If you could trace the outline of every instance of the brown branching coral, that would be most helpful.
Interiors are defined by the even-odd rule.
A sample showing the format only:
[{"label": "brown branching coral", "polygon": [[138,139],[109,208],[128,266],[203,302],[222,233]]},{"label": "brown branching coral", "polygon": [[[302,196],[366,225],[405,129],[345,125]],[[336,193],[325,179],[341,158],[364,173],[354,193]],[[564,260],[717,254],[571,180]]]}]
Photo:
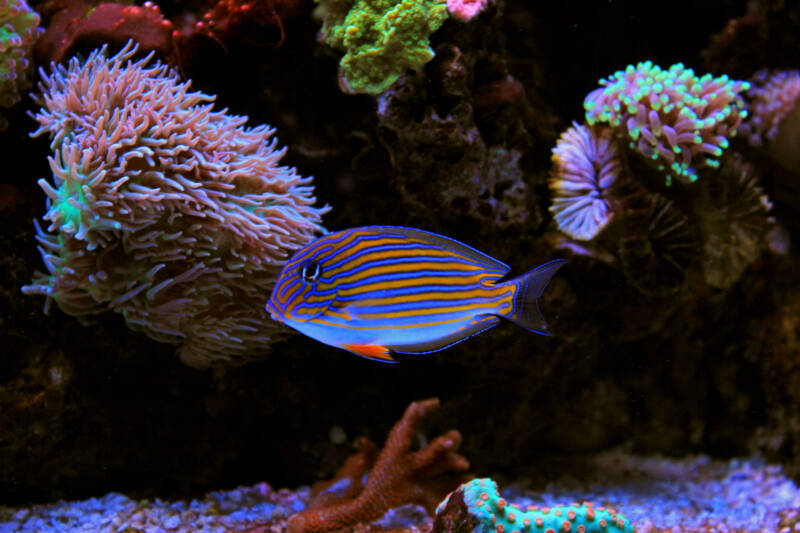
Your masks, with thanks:
[{"label": "brown branching coral", "polygon": [[[458,430],[451,430],[437,437],[425,447],[416,451],[411,450],[412,440],[422,420],[439,406],[439,400],[434,398],[411,403],[401,419],[391,430],[383,449],[376,455],[374,445],[365,440],[358,441],[358,450],[339,471],[335,479],[318,494],[307,509],[291,517],[288,526],[289,533],[305,533],[331,531],[377,520],[389,509],[412,503],[423,506],[432,514],[440,501],[463,480],[459,473],[470,467],[467,459],[457,453],[462,440]],[[370,468],[366,483],[360,487],[362,476]],[[333,486],[343,487],[336,495],[329,489]]]}]

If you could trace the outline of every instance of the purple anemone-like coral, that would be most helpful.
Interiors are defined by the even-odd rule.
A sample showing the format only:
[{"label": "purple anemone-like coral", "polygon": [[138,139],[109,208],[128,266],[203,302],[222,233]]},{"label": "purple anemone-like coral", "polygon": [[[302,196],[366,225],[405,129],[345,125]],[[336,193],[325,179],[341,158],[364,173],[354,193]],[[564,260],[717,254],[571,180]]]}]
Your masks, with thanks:
[{"label": "purple anemone-like coral", "polygon": [[766,153],[783,167],[796,173],[800,170],[800,156],[797,149],[798,138],[800,138],[800,106],[797,105],[800,100],[800,70],[778,71],[761,70],[751,78],[751,88],[746,94],[749,115],[742,125],[741,130],[752,146],[765,148]]},{"label": "purple anemone-like coral", "polygon": [[53,300],[64,312],[83,319],[110,309],[122,314],[127,324],[159,341],[180,344],[179,355],[186,364],[202,367],[223,361],[239,362],[263,356],[281,330],[264,312],[264,303],[285,258],[321,231],[320,221],[325,209],[314,207],[312,179],[299,176],[293,168],[278,166],[285,150],[278,149],[269,126],[245,127],[247,118],[213,110],[213,96],[190,91],[190,82],[180,82],[178,74],[150,57],[133,62],[136,47],[129,45],[109,59],[104,48],[93,52],[84,63],[73,58],[67,66],[54,66],[51,74],[42,73],[38,128],[33,135],[50,135],[52,179],[38,182],[47,195],[46,231],[36,224],[47,273],[40,273],[24,293],[47,296],[47,308]]},{"label": "purple anemone-like coral", "polygon": [[611,192],[618,179],[621,169],[621,163],[617,143],[609,128],[585,126],[574,123],[571,127],[562,134],[553,150],[552,157],[554,165],[549,183],[553,198],[550,210],[553,214],[559,229],[571,237],[580,240],[592,240],[611,220],[614,213],[614,202]]},{"label": "purple anemone-like coral", "polygon": [[749,115],[740,128],[741,132],[753,146],[760,146],[765,142],[774,140],[779,130],[780,125],[795,108],[800,94],[800,71],[781,71],[773,73],[763,69],[757,73],[750,79],[751,87],[746,94],[748,102],[747,106]]},{"label": "purple anemone-like coral", "polygon": [[665,174],[667,185],[675,178],[685,182],[692,182],[698,179],[697,169],[704,167],[719,167],[719,158],[729,145],[729,138],[736,135],[738,126],[747,113],[740,93],[750,87],[747,82],[731,80],[726,76],[714,77],[709,74],[699,77],[679,63],[665,70],[647,60],[617,72],[608,78],[599,81],[602,87],[591,92],[584,101],[587,122],[591,125],[605,122],[628,137],[631,147],[653,162],[658,170]]}]

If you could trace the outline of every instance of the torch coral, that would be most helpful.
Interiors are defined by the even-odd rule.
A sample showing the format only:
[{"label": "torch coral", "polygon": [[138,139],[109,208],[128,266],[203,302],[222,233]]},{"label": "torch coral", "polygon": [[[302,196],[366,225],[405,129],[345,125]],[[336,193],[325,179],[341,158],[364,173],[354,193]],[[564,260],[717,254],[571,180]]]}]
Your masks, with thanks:
[{"label": "torch coral", "polygon": [[[0,106],[8,108],[17,103],[21,98],[21,93],[29,87],[28,72],[30,51],[37,38],[43,30],[38,25],[40,20],[38,14],[30,9],[24,0],[0,0]],[[7,126],[5,119],[0,116],[0,131],[4,130]]]},{"label": "torch coral", "polygon": [[609,128],[587,127],[573,122],[573,126],[562,134],[553,151],[552,158],[554,165],[549,185],[553,195],[553,202],[550,209],[554,216],[559,229],[573,238],[581,240],[591,240],[612,220],[614,208],[610,193],[619,176],[621,165],[617,144]]},{"label": "torch coral", "polygon": [[726,76],[714,78],[709,74],[699,77],[679,63],[665,70],[649,61],[628,66],[625,71],[619,71],[607,79],[599,80],[602,87],[590,93],[584,102],[588,124],[606,123],[626,134],[630,140],[630,146],[655,163],[658,169],[666,174],[667,185],[675,178],[688,183],[697,180],[697,169],[705,166],[718,167],[720,157],[729,144],[729,137],[734,136],[741,121],[747,115],[740,92],[749,88],[749,82],[731,80]]},{"label": "torch coral", "polygon": [[247,118],[212,110],[214,97],[189,90],[189,82],[179,82],[178,75],[159,62],[149,66],[151,56],[133,63],[136,48],[130,44],[108,59],[104,49],[94,51],[84,63],[73,58],[67,66],[54,66],[51,74],[42,73],[38,134],[51,135],[53,181],[38,181],[48,197],[47,232],[37,226],[41,251],[49,274],[39,274],[32,285],[23,288],[24,293],[45,295],[67,313],[81,318],[110,309],[122,313],[128,325],[160,341],[181,344],[179,355],[186,364],[201,367],[224,360],[237,362],[263,355],[280,330],[264,313],[264,302],[287,254],[307,243],[322,227],[318,224],[325,209],[315,208],[311,179],[298,176],[292,168],[277,165],[285,150],[278,150],[269,127],[244,128]]},{"label": "torch coral", "polygon": [[418,70],[435,56],[427,38],[449,17],[445,0],[317,0],[324,14],[322,34],[326,44],[346,52],[340,63],[342,80],[346,89],[357,93],[380,94],[396,81],[407,69]]},{"label": "torch coral", "polygon": [[[422,420],[439,407],[439,399],[433,398],[410,403],[401,420],[394,425],[381,452],[376,457],[374,446],[364,440],[359,443],[359,452],[352,457],[339,472],[333,485],[339,486],[338,481],[345,481],[345,488],[337,497],[330,490],[320,493],[318,500],[312,501],[309,508],[291,517],[288,524],[288,533],[306,533],[332,531],[379,519],[389,509],[412,503],[424,506],[430,512],[463,479],[460,473],[469,467],[469,462],[457,452],[462,438],[458,431],[452,430],[434,439],[425,447],[416,451],[411,450],[412,440]],[[361,478],[374,460],[362,489]]]},{"label": "torch coral", "polygon": [[588,502],[548,507],[531,506],[524,509],[508,502],[500,496],[495,482],[488,478],[469,480],[446,498],[437,508],[433,532],[444,533],[463,531],[471,531],[475,533],[518,533],[522,531],[539,531],[546,533],[577,531],[579,533],[592,533],[633,532],[634,528],[626,517],[610,508],[596,507]]}]

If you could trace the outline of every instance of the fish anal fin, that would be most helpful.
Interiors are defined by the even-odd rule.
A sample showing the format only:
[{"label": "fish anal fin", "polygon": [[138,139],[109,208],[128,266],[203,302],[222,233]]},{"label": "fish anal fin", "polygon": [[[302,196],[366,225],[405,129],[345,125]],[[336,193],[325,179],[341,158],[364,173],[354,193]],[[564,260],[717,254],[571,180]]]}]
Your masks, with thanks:
[{"label": "fish anal fin", "polygon": [[396,362],[392,355],[390,350],[383,346],[377,345],[343,344],[341,347],[355,354],[365,358],[387,362]]}]

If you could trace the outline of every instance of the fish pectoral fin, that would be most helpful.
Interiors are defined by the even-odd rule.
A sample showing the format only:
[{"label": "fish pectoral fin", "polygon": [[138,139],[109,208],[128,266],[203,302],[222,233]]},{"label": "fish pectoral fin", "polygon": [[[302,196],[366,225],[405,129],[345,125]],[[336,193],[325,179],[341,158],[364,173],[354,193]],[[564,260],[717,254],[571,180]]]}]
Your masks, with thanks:
[{"label": "fish pectoral fin", "polygon": [[437,352],[466,340],[471,337],[489,329],[499,324],[501,319],[496,316],[487,314],[476,317],[471,321],[471,323],[448,335],[424,342],[420,342],[404,347],[396,347],[391,350],[397,355],[419,355]]},{"label": "fish pectoral fin", "polygon": [[391,350],[383,346],[377,345],[343,344],[342,348],[362,357],[374,360],[393,363],[397,362],[392,356]]},{"label": "fish pectoral fin", "polygon": [[379,300],[369,299],[351,302],[347,302],[343,305],[337,307],[337,311],[351,320],[360,318],[366,314],[373,314],[380,311],[375,307],[383,303]]}]

